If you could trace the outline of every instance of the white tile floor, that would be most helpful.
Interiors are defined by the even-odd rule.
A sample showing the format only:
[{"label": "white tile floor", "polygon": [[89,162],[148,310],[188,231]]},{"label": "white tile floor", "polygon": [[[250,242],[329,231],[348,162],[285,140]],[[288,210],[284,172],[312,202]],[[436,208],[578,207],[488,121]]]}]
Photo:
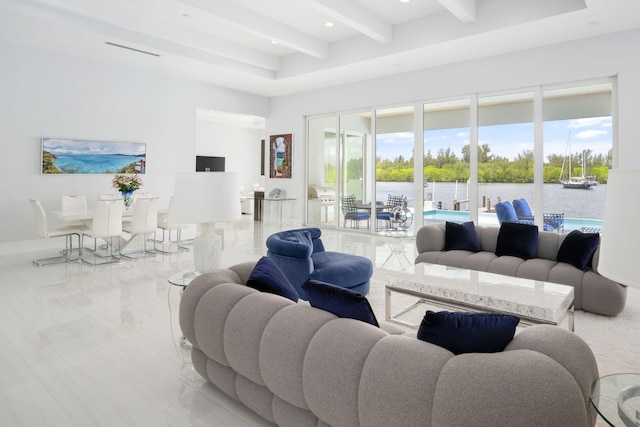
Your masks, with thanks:
[{"label": "white tile floor", "polygon": [[[175,272],[192,268],[191,253],[178,253],[122,262],[114,265],[91,267],[77,262],[41,267],[32,266],[31,259],[55,255],[51,249],[0,255],[0,426],[259,426],[271,425],[206,383],[192,371],[188,352],[179,346],[180,331],[177,322],[179,288],[168,285],[167,277]],[[245,216],[237,225],[226,230],[222,266],[259,258],[266,253],[265,238],[276,230]],[[380,268],[390,254],[388,239],[360,233],[323,230],[323,240],[327,250],[335,250],[367,256]],[[392,257],[384,266],[393,269],[406,267],[401,258]],[[415,259],[413,239],[405,241],[409,260]]]}]

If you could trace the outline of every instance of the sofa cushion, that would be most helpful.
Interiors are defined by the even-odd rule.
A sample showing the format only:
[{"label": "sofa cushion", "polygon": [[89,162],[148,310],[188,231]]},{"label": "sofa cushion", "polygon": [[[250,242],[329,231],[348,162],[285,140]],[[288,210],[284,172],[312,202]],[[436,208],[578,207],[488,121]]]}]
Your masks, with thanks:
[{"label": "sofa cushion", "polygon": [[418,339],[443,347],[455,354],[468,353],[490,353],[502,351],[514,336],[516,327],[520,320],[517,316],[496,313],[442,312],[427,311],[422,321],[417,335]]},{"label": "sofa cushion", "polygon": [[590,263],[600,241],[599,233],[584,233],[578,230],[572,230],[566,237],[559,248],[556,261],[568,263],[581,270],[585,270]]},{"label": "sofa cushion", "polygon": [[351,288],[368,281],[371,277],[373,273],[373,264],[369,259],[361,256],[330,251],[326,251],[312,254],[311,259],[313,263],[313,270],[308,279],[322,281],[328,283],[337,284],[344,287]]},{"label": "sofa cushion", "polygon": [[474,252],[480,251],[480,247],[475,230],[474,223],[471,221],[460,223],[450,222],[446,221],[445,238],[445,246],[444,250],[466,250]]},{"label": "sofa cushion", "polygon": [[307,293],[311,306],[317,308],[330,312],[339,317],[359,320],[371,324],[375,326],[379,326],[374,313],[366,297],[358,293],[342,287],[316,280],[309,280],[301,286]]},{"label": "sofa cushion", "polygon": [[257,263],[246,284],[250,287],[263,292],[273,293],[297,302],[299,298],[298,293],[279,267],[269,258],[263,256]]},{"label": "sofa cushion", "polygon": [[523,198],[513,200],[513,206],[516,212],[518,219],[528,218],[531,219],[533,218],[533,214],[527,201]]},{"label": "sofa cushion", "polygon": [[496,203],[494,207],[496,212],[496,216],[497,216],[501,223],[505,221],[518,221],[518,217],[516,213],[515,209],[511,203],[507,201],[503,202]]},{"label": "sofa cushion", "polygon": [[498,256],[508,255],[525,259],[530,259],[535,257],[538,240],[538,227],[534,225],[506,222],[501,224],[498,236],[495,254]]}]

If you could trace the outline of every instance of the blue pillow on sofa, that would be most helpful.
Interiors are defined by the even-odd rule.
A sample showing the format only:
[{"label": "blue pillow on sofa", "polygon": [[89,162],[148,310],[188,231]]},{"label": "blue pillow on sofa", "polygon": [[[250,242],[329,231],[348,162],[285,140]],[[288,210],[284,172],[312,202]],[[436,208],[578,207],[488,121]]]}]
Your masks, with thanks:
[{"label": "blue pillow on sofa", "polygon": [[298,301],[299,297],[298,293],[279,267],[269,258],[264,256],[258,261],[247,282],[247,286],[262,292],[266,292],[276,294],[296,302]]},{"label": "blue pillow on sofa", "polygon": [[512,256],[521,258],[527,260],[535,257],[538,241],[538,227],[534,225],[525,224],[510,222],[502,222],[497,239],[495,256]]},{"label": "blue pillow on sofa", "polygon": [[474,224],[472,221],[465,222],[461,224],[447,221],[445,225],[445,244],[444,251],[453,250],[465,250],[475,252],[480,252],[480,246],[478,242]]},{"label": "blue pillow on sofa", "polygon": [[307,292],[309,304],[313,307],[327,311],[341,318],[349,318],[362,321],[373,325],[379,327],[376,317],[366,297],[358,293],[345,288],[320,281],[314,280],[308,280],[301,287]]},{"label": "blue pillow on sofa", "polygon": [[557,256],[557,261],[568,263],[583,271],[590,263],[595,252],[598,247],[600,240],[599,233],[584,233],[578,230],[573,230],[564,239],[559,249]]},{"label": "blue pillow on sofa", "polygon": [[502,351],[512,339],[520,319],[516,316],[496,313],[481,313],[440,311],[440,312],[427,311],[422,321],[417,335],[418,339],[443,347],[455,354],[470,353],[490,353]]}]

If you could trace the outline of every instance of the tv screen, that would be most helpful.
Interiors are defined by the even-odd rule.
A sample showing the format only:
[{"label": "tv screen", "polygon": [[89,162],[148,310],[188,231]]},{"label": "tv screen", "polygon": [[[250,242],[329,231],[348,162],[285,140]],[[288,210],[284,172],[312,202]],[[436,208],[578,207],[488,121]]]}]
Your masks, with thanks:
[{"label": "tv screen", "polygon": [[200,156],[196,156],[196,171],[207,172],[225,172],[225,157]]}]

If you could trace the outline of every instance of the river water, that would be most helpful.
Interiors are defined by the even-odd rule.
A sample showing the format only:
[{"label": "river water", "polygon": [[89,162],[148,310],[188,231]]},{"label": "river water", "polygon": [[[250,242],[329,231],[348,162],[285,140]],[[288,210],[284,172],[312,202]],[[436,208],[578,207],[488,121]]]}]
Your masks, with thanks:
[{"label": "river water", "polygon": [[[543,188],[544,196],[544,213],[564,213],[566,218],[575,218],[602,219],[604,215],[604,210],[606,191],[606,185],[598,185],[589,190],[575,189],[566,189],[559,184],[544,184]],[[499,184],[479,184],[479,205],[481,205],[483,196],[490,200],[491,206],[500,201],[512,201],[518,198],[525,198],[533,210],[534,200],[534,184],[519,184],[501,183]],[[423,188],[425,199],[434,201],[434,207],[442,201],[442,209],[453,209],[453,200],[468,200],[467,183],[451,183],[429,182],[427,187]],[[376,200],[387,202],[387,194],[398,195],[405,195],[411,200],[413,193],[413,183],[401,182],[376,182]],[[468,205],[462,202],[460,210],[468,210]],[[414,206],[413,200],[408,201],[409,206]]]}]

